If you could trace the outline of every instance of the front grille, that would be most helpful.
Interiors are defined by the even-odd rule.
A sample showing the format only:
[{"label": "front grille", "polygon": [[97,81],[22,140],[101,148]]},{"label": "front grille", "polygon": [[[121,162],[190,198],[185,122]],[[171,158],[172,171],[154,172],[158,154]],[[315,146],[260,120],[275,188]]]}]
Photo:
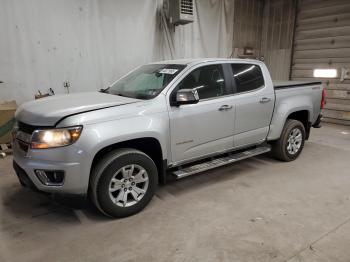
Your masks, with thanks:
[{"label": "front grille", "polygon": [[34,132],[35,128],[35,126],[29,125],[25,123],[21,122],[18,122],[18,128],[19,130],[28,134],[32,134]]},{"label": "front grille", "polygon": [[20,149],[27,153],[30,145],[30,137],[35,130],[42,129],[44,129],[53,128],[49,126],[36,126],[27,124],[23,122],[18,121],[17,123],[18,125],[18,131],[17,129],[18,134],[16,136],[16,140]]},{"label": "front grille", "polygon": [[27,153],[29,148],[29,144],[24,142],[20,140],[17,140],[18,146],[19,144],[20,149]]},{"label": "front grille", "polygon": [[26,133],[31,134],[35,131],[34,130],[38,129],[38,126],[35,126],[27,124],[22,122],[18,122],[18,129],[21,131]]}]

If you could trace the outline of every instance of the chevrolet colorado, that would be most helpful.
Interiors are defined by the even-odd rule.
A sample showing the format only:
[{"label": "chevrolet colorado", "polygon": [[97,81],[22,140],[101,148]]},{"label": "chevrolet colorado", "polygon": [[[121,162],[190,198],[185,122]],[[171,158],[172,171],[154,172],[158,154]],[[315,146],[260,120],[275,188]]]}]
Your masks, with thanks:
[{"label": "chevrolet colorado", "polygon": [[299,156],[308,137],[312,126],[318,127],[325,98],[321,83],[289,82],[273,83],[265,65],[261,61],[234,59],[191,59],[166,61],[140,66],[105,89],[95,92],[78,93],[66,95],[58,95],[22,104],[15,113],[16,125],[13,131],[14,152],[13,165],[21,184],[43,192],[88,195],[99,210],[106,215],[113,217],[125,217],[141,211],[152,198],[158,183],[164,183],[171,177],[178,179],[210,169],[271,151],[276,158],[285,161],[292,161]]}]

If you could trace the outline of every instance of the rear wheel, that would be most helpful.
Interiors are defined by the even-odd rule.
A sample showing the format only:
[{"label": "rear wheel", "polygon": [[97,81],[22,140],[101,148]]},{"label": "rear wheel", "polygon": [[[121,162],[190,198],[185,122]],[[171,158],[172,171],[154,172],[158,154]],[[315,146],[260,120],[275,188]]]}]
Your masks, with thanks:
[{"label": "rear wheel", "polygon": [[152,159],[142,152],[134,149],[119,149],[106,155],[93,170],[90,185],[90,195],[94,203],[99,210],[105,214],[112,217],[124,217],[132,215],[142,210],[149,202],[153,197],[157,182],[157,169]]},{"label": "rear wheel", "polygon": [[305,137],[305,130],[304,126],[301,122],[297,120],[289,119],[286,123],[283,130],[280,138],[272,144],[272,153],[274,157],[280,160],[285,161],[292,161],[296,159],[299,155],[304,147]]}]

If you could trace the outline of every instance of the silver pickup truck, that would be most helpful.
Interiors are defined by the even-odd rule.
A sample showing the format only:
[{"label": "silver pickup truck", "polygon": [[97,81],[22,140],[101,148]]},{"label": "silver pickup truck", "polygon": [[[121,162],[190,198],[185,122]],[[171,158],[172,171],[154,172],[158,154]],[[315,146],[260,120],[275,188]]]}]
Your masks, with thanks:
[{"label": "silver pickup truck", "polygon": [[108,87],[97,92],[78,93],[67,95],[57,95],[20,105],[16,113],[16,125],[13,131],[14,152],[13,165],[21,184],[43,192],[88,195],[100,211],[111,217],[125,217],[136,213],[143,209],[153,197],[157,184],[184,177],[271,151],[272,155],[283,161],[291,161],[297,158],[309,136],[311,127],[319,127],[320,112],[325,102],[324,92],[321,83],[286,82],[273,84],[266,66],[261,62],[253,60],[227,59],[192,59],[167,61],[140,66]]}]

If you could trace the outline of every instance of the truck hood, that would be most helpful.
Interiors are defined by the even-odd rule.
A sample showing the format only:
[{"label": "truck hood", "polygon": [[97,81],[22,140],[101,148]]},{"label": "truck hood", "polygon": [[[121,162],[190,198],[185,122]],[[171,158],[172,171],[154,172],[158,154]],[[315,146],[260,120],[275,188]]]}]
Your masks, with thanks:
[{"label": "truck hood", "polygon": [[16,119],[27,124],[41,126],[54,126],[58,121],[64,117],[89,111],[101,109],[109,107],[119,106],[140,101],[141,100],[103,93],[97,92],[87,92],[83,93],[77,93],[65,95],[56,95],[22,104],[16,111]]}]

